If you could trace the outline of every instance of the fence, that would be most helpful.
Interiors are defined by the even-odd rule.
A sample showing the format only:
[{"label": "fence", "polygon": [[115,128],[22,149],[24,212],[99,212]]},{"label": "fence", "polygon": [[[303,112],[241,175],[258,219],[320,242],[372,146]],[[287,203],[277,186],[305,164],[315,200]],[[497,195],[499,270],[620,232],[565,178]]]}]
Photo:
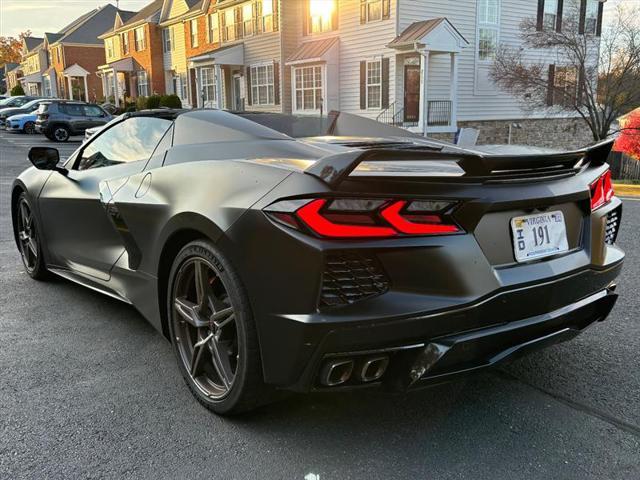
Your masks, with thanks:
[{"label": "fence", "polygon": [[640,181],[640,160],[631,157],[620,152],[611,152],[608,161],[609,162],[612,174],[614,180],[635,180]]}]

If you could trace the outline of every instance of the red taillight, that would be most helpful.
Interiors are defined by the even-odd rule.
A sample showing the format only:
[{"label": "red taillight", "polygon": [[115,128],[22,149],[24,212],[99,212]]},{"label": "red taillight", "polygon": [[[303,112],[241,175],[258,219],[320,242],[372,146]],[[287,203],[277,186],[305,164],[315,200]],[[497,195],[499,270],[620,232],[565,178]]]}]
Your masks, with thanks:
[{"label": "red taillight", "polygon": [[297,229],[304,226],[319,236],[330,238],[382,238],[418,235],[442,235],[462,232],[460,228],[452,222],[445,221],[442,212],[450,210],[453,204],[446,202],[343,198],[337,199],[325,199],[282,201],[268,207],[265,211],[276,221]]},{"label": "red taillight", "polygon": [[610,169],[609,171],[608,169],[603,175],[590,185],[591,197],[591,210],[594,211],[606,204],[611,200],[614,194]]},{"label": "red taillight", "polygon": [[[316,233],[322,236],[338,238],[377,237],[391,237],[397,235],[397,232],[391,228],[380,226],[367,226],[350,223],[335,223],[323,216],[320,212],[327,202],[325,199],[317,199],[304,206],[297,211],[297,216],[310,228]],[[348,218],[348,215],[343,216]]]},{"label": "red taillight", "polygon": [[404,201],[396,201],[381,211],[381,216],[398,231],[404,234],[413,235],[434,235],[460,232],[456,225],[443,223],[442,219],[437,215],[430,214],[426,215],[412,213],[404,216],[401,213],[406,206],[408,202]]}]

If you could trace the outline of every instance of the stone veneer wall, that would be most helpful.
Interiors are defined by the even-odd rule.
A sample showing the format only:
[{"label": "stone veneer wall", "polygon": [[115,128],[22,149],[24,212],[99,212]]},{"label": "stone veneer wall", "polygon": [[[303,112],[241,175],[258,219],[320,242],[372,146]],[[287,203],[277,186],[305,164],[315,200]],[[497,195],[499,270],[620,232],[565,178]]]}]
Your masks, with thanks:
[{"label": "stone veneer wall", "polygon": [[[585,122],[579,118],[546,118],[544,119],[522,119],[487,121],[465,121],[458,122],[458,128],[474,128],[480,130],[477,144],[508,144],[509,124],[519,124],[522,128],[512,128],[512,144],[563,149],[569,149],[582,147],[594,141],[590,131]],[[453,141],[455,134],[430,134],[429,137],[449,141]]]}]

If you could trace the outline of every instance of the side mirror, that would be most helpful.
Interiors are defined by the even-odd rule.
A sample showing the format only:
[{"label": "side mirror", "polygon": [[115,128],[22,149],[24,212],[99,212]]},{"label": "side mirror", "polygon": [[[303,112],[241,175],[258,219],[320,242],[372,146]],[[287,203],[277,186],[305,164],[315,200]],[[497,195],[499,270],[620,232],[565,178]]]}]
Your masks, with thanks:
[{"label": "side mirror", "polygon": [[58,166],[60,159],[59,153],[57,149],[48,147],[32,147],[29,152],[28,157],[32,164],[39,170],[54,170],[64,174],[66,174],[67,170]]}]

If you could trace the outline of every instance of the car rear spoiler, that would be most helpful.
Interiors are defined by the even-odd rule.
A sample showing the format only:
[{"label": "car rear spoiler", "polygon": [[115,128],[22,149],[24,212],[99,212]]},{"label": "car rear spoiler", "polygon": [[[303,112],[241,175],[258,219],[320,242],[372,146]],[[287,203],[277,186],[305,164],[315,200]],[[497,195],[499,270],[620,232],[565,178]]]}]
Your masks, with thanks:
[{"label": "car rear spoiler", "polygon": [[426,161],[455,162],[464,172],[463,177],[476,177],[491,178],[497,175],[520,174],[528,172],[535,175],[570,170],[590,164],[599,165],[605,163],[614,143],[614,139],[607,139],[583,149],[559,153],[519,155],[493,155],[475,151],[446,146],[441,148],[412,144],[410,148],[405,147],[385,149],[352,150],[322,157],[304,172],[321,180],[331,187],[336,187],[341,183],[363,162],[378,161]]}]

